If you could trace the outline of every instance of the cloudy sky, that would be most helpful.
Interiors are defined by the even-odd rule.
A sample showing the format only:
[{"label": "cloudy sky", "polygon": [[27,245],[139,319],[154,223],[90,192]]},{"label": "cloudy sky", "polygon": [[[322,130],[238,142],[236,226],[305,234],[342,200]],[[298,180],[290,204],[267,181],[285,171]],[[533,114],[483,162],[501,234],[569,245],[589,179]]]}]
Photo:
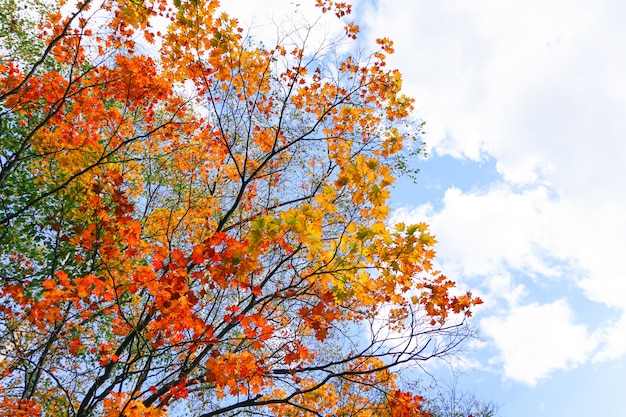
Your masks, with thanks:
[{"label": "cloudy sky", "polygon": [[[626,23],[626,3],[621,0],[410,0],[357,0],[354,17],[363,29],[360,40],[367,47],[375,37],[389,37],[395,41],[396,53],[390,62],[404,74],[405,92],[415,98],[418,115],[427,122],[425,138],[431,158],[415,163],[422,169],[417,182],[399,181],[392,198],[394,220],[429,221],[438,240],[439,263],[448,276],[482,296],[485,301],[473,321],[483,340],[469,346],[460,385],[502,405],[502,417],[566,415],[572,417],[595,415],[612,416],[623,413],[623,377],[626,372]],[[246,17],[294,10],[294,2],[282,0],[252,2],[224,1],[225,8]],[[302,12],[313,1],[300,0]]]}]

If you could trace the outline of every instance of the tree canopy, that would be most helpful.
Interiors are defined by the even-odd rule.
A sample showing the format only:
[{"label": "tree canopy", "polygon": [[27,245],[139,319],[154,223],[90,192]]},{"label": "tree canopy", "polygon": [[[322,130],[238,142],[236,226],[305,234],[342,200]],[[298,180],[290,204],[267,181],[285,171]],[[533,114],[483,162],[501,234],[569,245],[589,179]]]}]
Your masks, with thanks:
[{"label": "tree canopy", "polygon": [[0,416],[113,416],[220,415],[421,416],[421,397],[400,390],[395,372],[398,366],[447,354],[468,335],[464,319],[481,299],[453,291],[454,283],[433,267],[435,240],[424,223],[388,225],[388,199],[395,176],[405,173],[407,157],[420,150],[419,125],[412,116],[412,100],[401,93],[401,73],[387,68],[385,59],[394,50],[390,39],[378,39],[379,49],[368,55],[342,52],[358,35],[358,27],[347,20],[351,7],[345,3],[317,0],[320,12],[333,14],[345,24],[345,36],[310,48],[310,26],[280,28],[276,44],[265,47],[247,37],[236,20],[221,11],[216,0],[108,0],[40,5],[47,12],[41,22],[9,0],[2,0],[0,67]]}]

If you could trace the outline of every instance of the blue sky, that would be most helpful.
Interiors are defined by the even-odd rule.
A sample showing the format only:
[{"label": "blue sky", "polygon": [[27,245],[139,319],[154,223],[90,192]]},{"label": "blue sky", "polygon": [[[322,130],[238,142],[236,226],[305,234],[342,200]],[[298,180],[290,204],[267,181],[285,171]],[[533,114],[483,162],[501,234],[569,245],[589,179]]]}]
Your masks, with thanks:
[{"label": "blue sky", "polygon": [[[471,0],[355,0],[355,15],[362,30],[360,41],[368,48],[376,37],[391,37],[397,50],[390,63],[403,72],[405,92],[416,99],[417,115],[427,122],[425,137],[431,158],[416,162],[421,169],[417,184],[400,179],[392,195],[393,220],[428,221],[438,240],[438,266],[462,287],[471,289],[485,300],[473,321],[483,340],[469,344],[459,365],[461,386],[501,405],[501,417],[566,415],[570,417],[619,415],[622,411],[621,396],[626,363],[626,141],[626,2],[619,0]],[[225,9],[243,18],[294,11],[294,2],[283,0],[254,1],[224,1]],[[432,370],[440,377],[449,376],[449,368],[435,365]],[[306,13],[309,1],[301,0],[300,13]]]}]

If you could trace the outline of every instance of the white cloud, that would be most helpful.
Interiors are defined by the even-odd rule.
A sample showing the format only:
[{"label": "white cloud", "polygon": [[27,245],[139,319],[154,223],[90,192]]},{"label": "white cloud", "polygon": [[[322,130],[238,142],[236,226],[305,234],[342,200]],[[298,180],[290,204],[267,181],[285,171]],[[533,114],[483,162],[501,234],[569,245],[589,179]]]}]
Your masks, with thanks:
[{"label": "white cloud", "polygon": [[[591,300],[622,312],[622,319],[612,324],[598,321],[592,325],[598,335],[598,351],[593,353],[595,361],[611,360],[626,354],[626,299],[626,280],[622,278],[626,265],[626,243],[623,238],[624,222],[614,206],[583,207],[555,197],[543,186],[518,190],[510,185],[499,183],[487,189],[466,192],[453,188],[446,191],[441,209],[435,209],[432,204],[394,211],[392,220],[407,222],[428,221],[439,242],[437,247],[439,267],[451,278],[467,281],[465,285],[478,285],[486,306],[477,316],[498,348],[505,364],[504,372],[512,378],[522,382],[536,381],[546,376],[553,368],[540,366],[527,368],[524,377],[518,377],[515,362],[519,358],[535,354],[531,344],[518,345],[516,331],[528,333],[530,328],[538,324],[532,309],[520,306],[540,295],[532,292],[527,284],[533,283],[536,287],[550,287],[547,296],[553,298],[564,297],[567,288],[576,290]],[[585,361],[576,356],[576,360],[555,363],[554,370],[574,366]],[[565,321],[565,305],[555,304],[552,308],[560,321]],[[500,332],[492,329],[512,325],[510,332]],[[592,355],[592,350],[586,347],[580,351]],[[579,327],[565,323],[564,328]]]},{"label": "white cloud", "polygon": [[[407,92],[416,98],[417,107],[426,121],[427,139],[435,155],[446,155],[478,161],[488,157],[495,159],[501,178],[490,186],[473,190],[447,189],[440,210],[430,204],[394,213],[408,221],[429,220],[439,241],[438,250],[442,269],[452,277],[486,277],[481,287],[499,315],[482,321],[500,350],[507,376],[532,384],[555,370],[576,366],[592,356],[597,362],[626,356],[626,214],[626,125],[623,121],[626,110],[626,51],[622,44],[626,34],[626,3],[619,0],[585,1],[581,0],[477,1],[450,0],[401,2],[379,0],[366,16],[371,37],[388,36],[395,40],[398,53],[391,62],[403,72]],[[584,313],[578,305],[563,303],[521,305],[537,299],[528,280],[535,284],[552,279],[623,316],[610,324],[596,320],[591,330],[597,339],[578,348],[563,346],[562,357],[553,349],[535,365],[524,363],[545,347],[545,343],[528,343],[537,336],[559,347],[560,336],[581,339],[590,332],[571,321],[572,308],[580,318]],[[557,289],[547,297],[552,300],[569,296]],[[561,328],[554,337],[548,328]],[[549,313],[543,322],[539,313]]]},{"label": "white cloud", "polygon": [[481,324],[484,333],[492,338],[502,354],[498,360],[503,363],[504,374],[508,378],[530,385],[534,385],[556,370],[565,370],[584,363],[597,344],[596,338],[592,336],[584,326],[574,323],[570,307],[562,299],[549,304],[534,303],[513,309],[506,318],[492,317],[482,320]]},{"label": "white cloud", "polygon": [[594,362],[600,362],[618,359],[626,355],[626,314],[621,317],[621,319],[601,331],[600,334],[603,344],[601,350],[595,354],[593,358]]},{"label": "white cloud", "polygon": [[507,180],[522,183],[538,181],[546,168],[553,174],[549,180],[563,180],[563,185],[592,185],[602,171],[597,157],[611,148],[611,171],[624,173],[626,146],[622,140],[626,129],[619,116],[626,105],[626,87],[622,75],[626,66],[626,53],[621,46],[626,30],[616,17],[625,15],[621,1],[533,0],[523,2],[505,0],[495,3],[487,0],[467,2],[463,0],[399,2],[380,0],[374,13],[368,13],[370,30],[374,36],[389,36],[396,41],[398,53],[392,62],[403,71],[407,91],[414,96],[427,121],[428,140],[438,153],[477,159],[488,153],[499,161],[499,168]]},{"label": "white cloud", "polygon": [[438,249],[440,262],[444,264],[446,269],[455,275],[472,276],[485,276],[504,272],[508,268],[523,269],[529,273],[548,275],[558,275],[559,271],[541,259],[546,243],[544,235],[549,224],[553,222],[554,203],[550,198],[548,189],[541,187],[524,190],[518,193],[506,184],[497,184],[486,190],[466,193],[456,188],[447,189],[443,201],[444,207],[439,211],[434,211],[431,205],[412,210],[400,210],[394,213],[394,218],[401,218],[407,222],[427,218],[439,242]]}]

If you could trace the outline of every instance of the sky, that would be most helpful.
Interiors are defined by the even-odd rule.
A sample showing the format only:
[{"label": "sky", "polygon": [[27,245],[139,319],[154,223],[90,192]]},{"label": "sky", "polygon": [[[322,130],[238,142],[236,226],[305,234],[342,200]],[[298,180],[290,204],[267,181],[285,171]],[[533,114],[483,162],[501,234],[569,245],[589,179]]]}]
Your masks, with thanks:
[{"label": "sky", "polygon": [[[389,62],[403,73],[405,93],[415,98],[416,115],[426,122],[424,136],[430,157],[413,161],[421,171],[416,183],[401,178],[391,194],[392,221],[428,222],[439,243],[437,247],[439,267],[462,288],[470,289],[486,301],[476,312],[472,322],[481,337],[467,345],[456,367],[460,387],[501,405],[500,417],[620,415],[626,360],[626,106],[626,3],[621,0],[471,0],[354,0],[354,18],[361,28],[360,43],[369,48],[378,36],[394,40],[396,52]],[[244,21],[254,15],[263,18],[309,12],[309,0],[266,0],[257,2],[224,0],[224,8]],[[439,377],[450,373],[449,366],[431,369]]]}]

